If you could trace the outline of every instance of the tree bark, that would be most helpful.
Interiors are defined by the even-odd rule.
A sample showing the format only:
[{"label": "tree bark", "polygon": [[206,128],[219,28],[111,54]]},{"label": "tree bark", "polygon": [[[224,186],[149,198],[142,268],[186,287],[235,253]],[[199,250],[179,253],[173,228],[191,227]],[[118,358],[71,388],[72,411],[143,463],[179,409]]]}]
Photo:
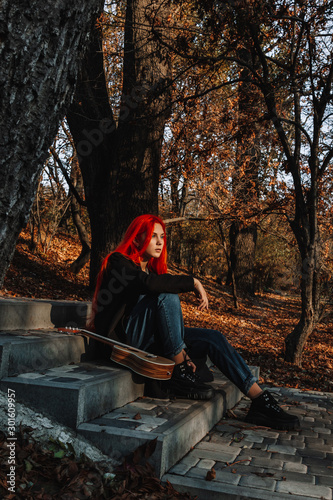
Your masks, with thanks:
[{"label": "tree bark", "polygon": [[[236,159],[236,167],[232,182],[233,194],[235,200],[236,212],[245,213],[249,206],[258,198],[258,176],[260,157],[258,145],[260,133],[256,115],[256,111],[260,103],[258,93],[248,81],[250,77],[250,72],[247,67],[240,70],[240,77],[241,81],[238,87],[238,125]],[[257,235],[257,228],[255,223],[251,221],[247,223],[238,219],[232,225],[230,231],[230,261],[237,287],[237,291],[246,295],[254,295],[254,266]],[[253,59],[249,50],[241,49],[239,53],[240,59],[251,65]]]},{"label": "tree bark", "polygon": [[231,285],[234,304],[234,306],[237,310],[239,308],[239,304],[237,292],[237,288],[236,281],[234,273],[234,268],[231,263],[230,258],[228,251],[227,244],[225,236],[223,227],[221,222],[218,222],[218,226],[221,238],[222,243],[222,247],[224,251],[227,263],[228,269],[227,284]]},{"label": "tree bark", "polygon": [[296,197],[296,210],[295,217],[291,224],[292,229],[296,237],[302,261],[301,278],[301,313],[299,321],[293,330],[285,339],[285,360],[301,366],[302,360],[302,353],[307,340],[318,322],[320,313],[320,270],[321,266],[320,247],[320,240],[318,224],[318,188],[316,180],[316,173],[318,170],[318,161],[317,158],[310,163],[313,174],[313,183],[309,191],[307,199],[307,206],[304,206],[303,197]]},{"label": "tree bark", "polygon": [[170,112],[171,100],[170,86],[171,72],[170,60],[154,35],[147,30],[153,10],[157,3],[140,0],[128,0],[126,14],[122,103],[117,121],[110,107],[106,86],[103,63],[102,42],[97,31],[90,46],[77,89],[74,101],[67,115],[69,126],[76,146],[85,187],[86,200],[91,224],[91,250],[90,285],[93,287],[102,260],[119,242],[130,222],[138,215],[144,213],[158,213],[158,188],[161,151],[165,122]]},{"label": "tree bark", "polygon": [[72,161],[71,178],[70,180],[73,187],[78,193],[78,197],[71,193],[71,209],[72,219],[77,231],[82,247],[80,254],[74,262],[69,266],[69,270],[75,274],[78,274],[81,269],[89,262],[91,253],[90,242],[90,238],[87,230],[82,220],[80,213],[80,208],[81,206],[77,198],[82,196],[84,189],[83,182],[76,155],[75,154]]},{"label": "tree bark", "polygon": [[50,145],[55,136],[61,119],[69,106],[73,93],[78,71],[91,30],[98,15],[102,10],[104,3],[100,0],[74,0],[68,3],[63,0],[43,1],[32,0],[23,6],[20,0],[2,0],[0,11],[0,64],[1,68],[0,85],[1,89],[0,110],[0,280],[1,287],[14,252],[16,241],[21,229],[26,224],[37,188],[39,176]]},{"label": "tree bark", "polygon": [[318,268],[319,258],[316,254],[318,249],[317,245],[310,245],[310,248],[303,250],[302,274],[301,281],[301,315],[299,320],[293,331],[285,339],[285,360],[291,362],[301,367],[302,359],[302,353],[308,338],[311,334],[317,323],[319,318],[320,301],[319,300],[319,275]]},{"label": "tree bark", "polygon": [[229,232],[230,244],[230,275],[234,274],[234,280],[236,284],[238,292],[248,295],[254,295],[254,264],[256,244],[257,234],[257,229],[255,224],[251,224],[244,226],[239,222],[234,222],[231,227]]}]

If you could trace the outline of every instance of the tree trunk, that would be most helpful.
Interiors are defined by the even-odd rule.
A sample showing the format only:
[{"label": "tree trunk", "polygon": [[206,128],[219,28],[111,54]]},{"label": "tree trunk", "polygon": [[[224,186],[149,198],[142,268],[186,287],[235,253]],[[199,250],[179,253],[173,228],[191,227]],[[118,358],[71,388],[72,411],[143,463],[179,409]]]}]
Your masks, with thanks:
[{"label": "tree trunk", "polygon": [[229,236],[230,240],[230,274],[234,273],[234,280],[237,287],[237,291],[244,294],[250,295],[254,295],[254,262],[256,245],[257,231],[256,225],[252,224],[244,227],[238,222],[236,222],[231,225]]},{"label": "tree trunk", "polygon": [[[238,46],[234,34],[231,39],[230,50],[225,50],[228,58],[239,57],[239,49],[235,54],[233,47],[249,48],[255,55],[252,61],[239,61],[251,74],[251,78],[261,92],[268,111],[264,116],[272,122],[285,158],[281,172],[283,177],[290,173],[293,177],[294,191],[294,219],[291,221],[290,210],[283,210],[295,235],[302,260],[302,277],[301,281],[302,307],[300,320],[286,340],[285,359],[300,365],[302,351],[306,341],[320,318],[320,271],[321,265],[318,214],[318,204],[321,197],[326,191],[327,177],[333,156],[333,144],[327,133],[327,124],[331,116],[331,108],[333,77],[332,49],[325,53],[325,57],[320,57],[322,50],[322,32],[330,25],[331,15],[331,4],[324,1],[319,9],[317,3],[312,5],[301,2],[290,2],[287,9],[276,10],[273,17],[271,9],[265,10],[270,2],[263,2],[262,9],[253,8],[248,1],[242,6],[234,7],[234,18],[230,23],[231,27],[240,17],[243,27],[243,32],[238,31]],[[264,33],[273,33],[273,38],[279,39],[273,59],[267,51],[267,39]],[[327,213],[324,207],[325,203],[320,203],[322,213]],[[259,61],[260,68],[256,68],[255,60]],[[304,88],[308,91],[304,100]],[[284,200],[290,200],[288,194]]]},{"label": "tree trunk", "polygon": [[[299,321],[292,332],[285,338],[285,359],[301,367],[302,353],[307,340],[313,331],[319,319],[320,311],[320,271],[321,267],[320,244],[317,209],[318,201],[318,194],[316,189],[313,185],[309,192],[308,199],[308,207],[301,209],[300,199],[296,201],[296,217],[291,223],[291,227],[296,237],[302,259],[301,286],[301,315]],[[311,169],[314,171],[315,167]]]},{"label": "tree trunk", "polygon": [[[82,247],[80,254],[74,262],[69,266],[69,270],[75,274],[78,274],[81,269],[89,262],[91,251],[89,234],[81,218],[80,211],[80,204],[74,194],[71,192],[71,207],[72,219],[77,231]],[[82,177],[79,168],[77,157],[75,155],[72,161],[71,178],[71,183],[81,197],[84,189]]]},{"label": "tree trunk", "polygon": [[[246,68],[240,71],[240,77],[243,81],[238,85],[238,129],[237,136],[236,167],[232,182],[233,192],[236,212],[240,212],[244,215],[247,210],[251,210],[250,205],[257,199],[258,191],[258,175],[260,159],[260,149],[258,148],[259,128],[254,111],[260,103],[257,91],[246,81],[250,79],[250,71]],[[254,295],[254,265],[257,235],[257,228],[254,222],[247,223],[238,219],[232,225],[230,231],[230,260],[236,283],[238,292],[248,295]],[[245,49],[240,49],[240,58],[245,61],[252,62],[251,53]]]},{"label": "tree trunk", "polygon": [[234,306],[237,310],[239,308],[239,304],[237,292],[237,288],[236,281],[232,264],[231,265],[230,257],[228,251],[227,244],[223,227],[221,222],[218,222],[218,226],[221,238],[222,246],[222,247],[224,251],[227,263],[228,268],[227,285],[231,285],[234,304]]},{"label": "tree trunk", "polygon": [[20,0],[2,0],[0,11],[0,63],[1,69],[0,84],[1,90],[0,111],[0,281],[1,286],[13,255],[18,235],[27,221],[36,191],[39,177],[51,143],[55,136],[61,119],[64,115],[72,97],[79,67],[89,35],[97,16],[103,8],[103,2],[99,0],[74,0],[69,3],[59,0],[31,1],[23,5]]},{"label": "tree trunk", "polygon": [[76,146],[85,187],[86,199],[91,225],[91,251],[90,284],[92,288],[102,260],[119,242],[130,222],[137,216],[144,213],[158,213],[158,188],[161,151],[165,122],[170,111],[170,86],[171,70],[169,60],[157,41],[147,28],[149,21],[148,13],[157,5],[146,0],[128,0],[126,16],[122,103],[118,120],[115,120],[109,103],[104,72],[102,46],[97,32],[89,50],[78,86],[74,102],[67,115],[69,125]]},{"label": "tree trunk", "polygon": [[317,272],[318,262],[312,250],[303,260],[301,284],[301,295],[302,299],[301,314],[299,321],[292,332],[285,338],[285,360],[301,366],[303,350],[308,338],[311,334],[318,320],[319,304],[319,297],[317,291],[319,285]]}]

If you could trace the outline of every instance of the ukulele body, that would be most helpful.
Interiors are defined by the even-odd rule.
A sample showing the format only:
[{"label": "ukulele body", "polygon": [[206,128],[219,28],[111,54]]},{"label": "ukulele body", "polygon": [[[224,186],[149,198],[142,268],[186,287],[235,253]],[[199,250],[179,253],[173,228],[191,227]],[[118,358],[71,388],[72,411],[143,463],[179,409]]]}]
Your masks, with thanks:
[{"label": "ukulele body", "polygon": [[83,329],[58,328],[59,331],[75,334],[81,334],[102,342],[112,347],[111,360],[126,367],[139,374],[145,377],[158,380],[166,380],[170,379],[172,374],[175,363],[171,360],[163,357],[152,354],[122,343]]}]

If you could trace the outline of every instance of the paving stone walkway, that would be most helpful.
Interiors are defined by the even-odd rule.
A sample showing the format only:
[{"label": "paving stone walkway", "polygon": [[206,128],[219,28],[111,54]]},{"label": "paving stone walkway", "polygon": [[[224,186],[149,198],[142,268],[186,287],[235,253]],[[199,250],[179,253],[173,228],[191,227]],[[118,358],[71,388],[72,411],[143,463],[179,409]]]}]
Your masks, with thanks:
[{"label": "paving stone walkway", "polygon": [[199,443],[177,464],[162,478],[169,481],[180,491],[188,491],[198,496],[198,500],[231,499],[286,499],[294,498],[298,500],[313,499],[332,500],[333,484],[333,393],[323,393],[284,388],[269,389],[286,411],[299,415],[300,421],[300,429],[289,431],[279,431],[247,424],[242,421],[250,405],[250,400],[245,398],[222,419],[204,439]]}]

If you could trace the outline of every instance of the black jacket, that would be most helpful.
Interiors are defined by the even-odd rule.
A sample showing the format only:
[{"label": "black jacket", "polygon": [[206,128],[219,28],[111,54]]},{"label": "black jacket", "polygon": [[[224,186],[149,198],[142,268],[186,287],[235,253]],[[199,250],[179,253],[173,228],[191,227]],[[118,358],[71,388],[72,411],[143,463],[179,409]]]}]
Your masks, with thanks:
[{"label": "black jacket", "polygon": [[194,281],[193,277],[185,275],[158,274],[152,273],[148,274],[142,271],[141,267],[128,258],[119,253],[114,253],[109,257],[107,268],[104,275],[98,295],[97,306],[98,306],[94,321],[96,333],[105,336],[113,337],[115,332],[120,340],[124,340],[123,333],[123,324],[141,294],[178,293],[194,291]]}]

